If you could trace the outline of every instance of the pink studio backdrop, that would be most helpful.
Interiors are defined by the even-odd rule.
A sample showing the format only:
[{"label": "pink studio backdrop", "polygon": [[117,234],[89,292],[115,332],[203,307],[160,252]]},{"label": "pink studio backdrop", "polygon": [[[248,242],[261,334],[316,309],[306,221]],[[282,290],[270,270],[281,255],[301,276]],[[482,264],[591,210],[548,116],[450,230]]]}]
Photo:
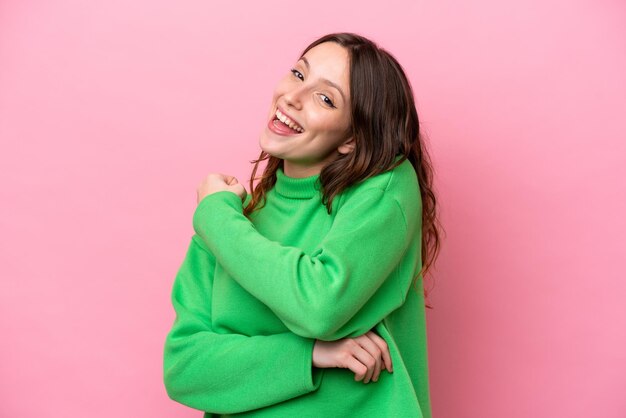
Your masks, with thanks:
[{"label": "pink studio backdrop", "polygon": [[621,264],[625,256],[626,70],[626,8],[622,1],[562,0],[495,1],[388,1],[374,5],[356,1],[286,2],[132,1],[5,1],[0,2],[0,336],[0,417],[200,417],[201,413],[169,400],[162,382],[162,347],[174,316],[169,300],[171,286],[191,237],[196,185],[212,170],[235,175],[247,184],[274,86],[307,43],[331,31],[354,31],[372,38],[399,58],[410,77],[436,169],[438,198],[447,233],[435,274],[428,323],[433,414],[439,418],[626,417],[626,284]]}]

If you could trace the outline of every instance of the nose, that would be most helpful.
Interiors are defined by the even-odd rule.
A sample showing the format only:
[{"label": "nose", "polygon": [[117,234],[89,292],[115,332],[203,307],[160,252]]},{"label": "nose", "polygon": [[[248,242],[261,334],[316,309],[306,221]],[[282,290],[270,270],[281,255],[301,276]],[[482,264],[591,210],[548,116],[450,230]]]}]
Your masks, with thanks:
[{"label": "nose", "polygon": [[291,87],[283,96],[286,104],[286,105],[294,108],[298,110],[302,108],[302,102],[305,86],[301,85]]}]

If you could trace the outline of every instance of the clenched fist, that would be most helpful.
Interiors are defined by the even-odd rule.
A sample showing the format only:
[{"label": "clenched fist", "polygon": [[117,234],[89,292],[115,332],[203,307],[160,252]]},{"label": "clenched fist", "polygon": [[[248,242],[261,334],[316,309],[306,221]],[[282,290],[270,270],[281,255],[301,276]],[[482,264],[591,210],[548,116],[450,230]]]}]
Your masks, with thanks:
[{"label": "clenched fist", "polygon": [[247,192],[243,185],[239,183],[235,177],[218,173],[210,173],[202,180],[197,189],[197,204],[205,197],[211,194],[221,191],[231,191],[240,197],[243,202],[247,196]]}]

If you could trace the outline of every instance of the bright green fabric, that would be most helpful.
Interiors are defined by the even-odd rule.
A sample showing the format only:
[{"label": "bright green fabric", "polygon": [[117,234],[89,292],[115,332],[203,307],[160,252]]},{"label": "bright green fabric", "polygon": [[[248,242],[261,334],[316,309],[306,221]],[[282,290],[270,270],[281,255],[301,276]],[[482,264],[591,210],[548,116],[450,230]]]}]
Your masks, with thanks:
[{"label": "bright green fabric", "polygon": [[[206,196],[197,207],[192,220],[195,232],[173,285],[171,301],[177,315],[164,346],[164,382],[170,399],[206,412],[204,417],[402,417],[431,418],[426,331],[422,278],[413,286],[412,281],[421,268],[421,203],[416,174],[408,159],[396,168],[352,186],[336,197],[330,216],[321,200],[317,175],[304,178],[288,178],[279,167],[275,186],[268,192],[266,205],[247,219],[243,214],[241,199],[233,192],[223,191]],[[312,367],[312,353],[315,339],[332,340],[362,335],[373,328],[387,341],[395,372],[382,371],[378,382],[354,382],[354,372],[343,368],[321,369]]]}]

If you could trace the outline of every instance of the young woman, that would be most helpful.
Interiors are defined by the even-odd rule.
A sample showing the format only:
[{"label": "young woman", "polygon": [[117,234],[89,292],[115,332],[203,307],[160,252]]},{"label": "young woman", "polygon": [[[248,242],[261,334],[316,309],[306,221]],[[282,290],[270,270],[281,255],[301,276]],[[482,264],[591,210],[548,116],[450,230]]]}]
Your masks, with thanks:
[{"label": "young woman", "polygon": [[[350,33],[324,35],[306,48],[293,67],[275,88],[267,123],[260,137],[261,156],[255,162],[250,182],[251,195],[234,177],[217,173],[208,174],[197,189],[198,205],[193,217],[194,234],[171,291],[176,318],[164,346],[164,383],[170,399],[205,412],[205,416],[288,417],[432,417],[429,392],[423,276],[438,255],[440,226],[437,219],[430,161],[422,140],[411,87],[400,65],[391,55],[366,38]],[[259,161],[268,161],[258,184],[253,186]]]}]

